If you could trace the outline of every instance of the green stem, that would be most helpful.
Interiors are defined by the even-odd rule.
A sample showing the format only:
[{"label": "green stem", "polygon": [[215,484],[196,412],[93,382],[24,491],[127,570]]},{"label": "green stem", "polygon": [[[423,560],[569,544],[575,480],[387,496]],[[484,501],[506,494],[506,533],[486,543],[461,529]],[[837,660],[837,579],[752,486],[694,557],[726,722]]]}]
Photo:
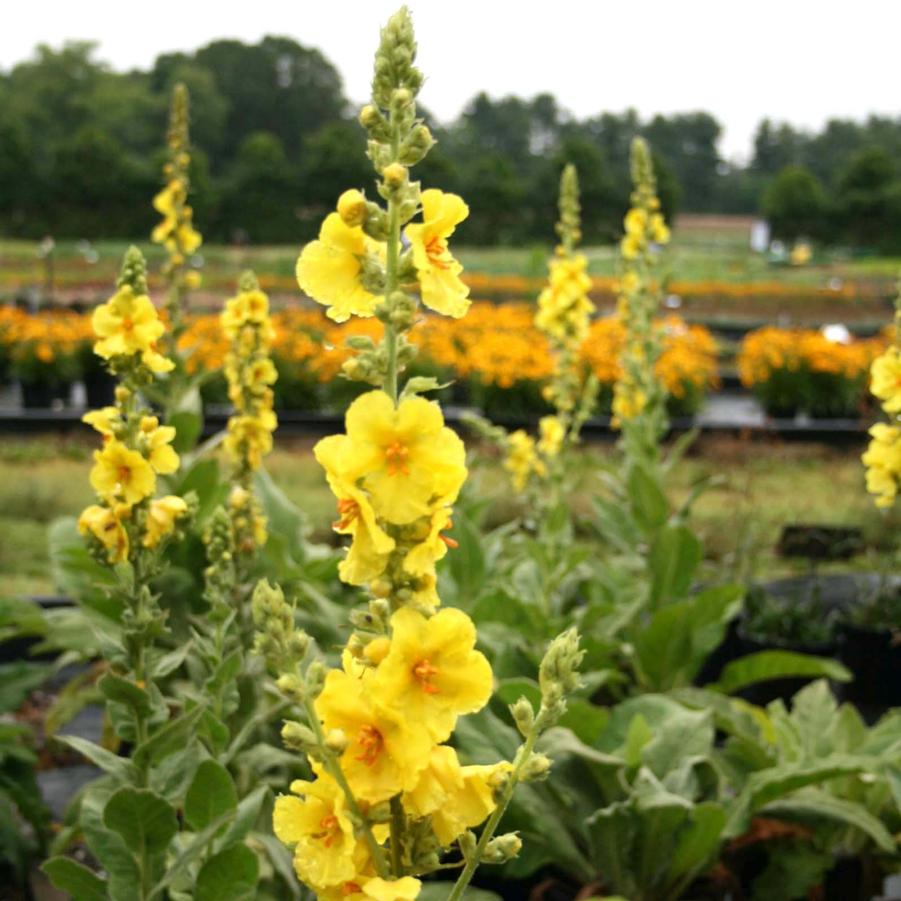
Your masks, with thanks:
[{"label": "green stem", "polygon": [[[386,253],[386,283],[385,287],[386,299],[390,297],[397,287],[400,237],[400,218],[397,202],[393,199],[389,199],[388,203],[389,223],[389,230]],[[398,394],[397,351],[397,334],[395,326],[390,322],[385,322],[385,330],[384,337],[387,360],[387,369],[385,383],[385,390],[396,403]]]},{"label": "green stem", "polygon": [[538,730],[534,725],[519,752],[512,772],[495,809],[487,821],[474,851],[470,857],[448,896],[447,901],[460,901],[478,866],[488,844],[491,839],[511,800],[516,787],[518,785],[522,769],[531,757],[538,734]]},{"label": "green stem", "polygon": [[363,834],[378,875],[384,879],[390,878],[389,870],[381,847],[375,839],[367,818],[363,813],[354,795],[340,766],[326,746],[326,740],[319,717],[311,700],[305,697],[303,704],[307,717],[316,737],[318,746],[323,750],[323,762],[326,769],[342,790],[349,809],[356,819],[362,826]]},{"label": "green stem", "polygon": [[390,799],[391,819],[390,823],[391,837],[391,859],[394,878],[399,878],[404,875],[404,870],[402,856],[402,838],[405,831],[405,818],[399,795]]}]

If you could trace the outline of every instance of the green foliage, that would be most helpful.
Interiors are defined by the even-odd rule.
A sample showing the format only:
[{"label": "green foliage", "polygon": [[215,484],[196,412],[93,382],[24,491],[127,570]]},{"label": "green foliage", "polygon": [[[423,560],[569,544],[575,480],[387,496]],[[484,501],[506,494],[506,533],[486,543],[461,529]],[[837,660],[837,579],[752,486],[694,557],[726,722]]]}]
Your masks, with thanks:
[{"label": "green foliage", "polygon": [[792,241],[802,237],[819,237],[822,233],[822,220],[826,207],[826,198],[821,184],[811,172],[801,166],[788,166],[780,171],[768,185],[762,199],[762,211],[769,221],[774,236]]}]

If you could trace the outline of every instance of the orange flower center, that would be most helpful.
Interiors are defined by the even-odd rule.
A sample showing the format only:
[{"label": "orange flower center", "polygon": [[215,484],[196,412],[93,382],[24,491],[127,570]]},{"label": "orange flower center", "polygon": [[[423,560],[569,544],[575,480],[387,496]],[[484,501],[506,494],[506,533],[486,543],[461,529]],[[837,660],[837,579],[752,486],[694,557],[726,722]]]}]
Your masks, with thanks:
[{"label": "orange flower center", "polygon": [[[459,543],[454,539],[448,536],[439,533],[439,538],[451,549],[455,549],[459,547]],[[451,529],[453,526],[452,520],[448,519],[445,529]]]},{"label": "orange flower center", "polygon": [[334,529],[343,529],[348,527],[356,519],[359,514],[359,506],[356,501],[350,498],[338,499],[337,507],[340,518],[331,524]]},{"label": "orange flower center", "polygon": [[425,251],[430,263],[436,268],[444,270],[450,268],[451,261],[448,258],[448,251],[446,243],[442,237],[438,235],[433,235],[425,244]]},{"label": "orange flower center", "polygon": [[438,674],[438,669],[431,665],[429,659],[423,659],[416,663],[412,670],[413,675],[423,691],[427,694],[434,694],[438,693],[438,689],[431,681],[432,677]]},{"label": "orange flower center", "polygon": [[340,830],[338,818],[333,814],[328,814],[320,820],[319,824],[320,832],[316,833],[314,837],[321,840],[328,849],[336,842],[340,834]]},{"label": "orange flower center", "polygon": [[385,450],[385,454],[387,462],[388,475],[393,475],[399,472],[405,475],[409,475],[409,469],[406,462],[409,454],[409,449],[396,440]]},{"label": "orange flower center", "polygon": [[131,471],[129,467],[125,465],[120,465],[117,470],[118,481],[122,484],[129,482],[131,477]]},{"label": "orange flower center", "polygon": [[362,887],[358,883],[350,881],[343,884],[341,891],[343,896],[348,896],[362,892]]},{"label": "orange flower center", "polygon": [[125,332],[131,332],[134,328],[134,324],[133,320],[129,317],[124,317],[122,321],[122,327]]},{"label": "orange flower center", "polygon": [[361,753],[355,758],[368,766],[373,765],[384,747],[384,740],[378,729],[374,726],[367,724],[362,726],[359,732],[357,742],[361,749]]}]

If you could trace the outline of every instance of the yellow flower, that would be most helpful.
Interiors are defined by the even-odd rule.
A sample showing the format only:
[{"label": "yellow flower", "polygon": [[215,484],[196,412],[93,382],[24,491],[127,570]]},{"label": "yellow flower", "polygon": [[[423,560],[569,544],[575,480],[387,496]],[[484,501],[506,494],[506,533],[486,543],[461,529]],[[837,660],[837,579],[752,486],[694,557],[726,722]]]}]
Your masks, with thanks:
[{"label": "yellow flower", "polygon": [[446,555],[448,548],[457,546],[455,541],[442,533],[452,527],[450,503],[447,499],[441,499],[436,504],[435,510],[428,521],[428,531],[424,538],[412,547],[405,557],[403,566],[406,571],[413,575],[423,576],[435,573],[435,564]]},{"label": "yellow flower", "polygon": [[323,222],[318,239],[305,246],[297,263],[296,274],[301,289],[312,298],[327,307],[327,315],[337,322],[344,322],[352,315],[367,317],[372,315],[382,299],[365,289],[360,280],[362,259],[370,253],[375,243],[366,238],[361,227],[349,227],[338,213],[330,213]]},{"label": "yellow flower", "polygon": [[624,226],[625,232],[629,235],[638,236],[642,236],[648,224],[648,218],[647,214],[643,209],[637,208],[631,208],[627,213],[624,219]]},{"label": "yellow flower", "polygon": [[887,413],[896,414],[901,413],[901,350],[893,344],[881,355],[874,360],[871,369],[871,388],[873,395],[882,401],[883,408]]},{"label": "yellow flower", "polygon": [[458,715],[474,712],[482,708],[490,697],[492,686],[492,673],[486,657],[475,650],[476,630],[468,616],[458,609],[447,608],[428,618],[408,606],[395,611],[391,619],[391,646],[387,655],[378,667],[372,685],[372,691],[379,701],[407,720],[413,728],[427,730],[433,741],[441,742],[451,735]]},{"label": "yellow flower", "polygon": [[174,364],[156,352],[155,343],[163,334],[164,327],[150,299],[145,295],[135,295],[132,288],[127,285],[120,288],[110,300],[96,308],[92,316],[92,327],[98,339],[94,346],[95,353],[106,359],[118,356],[141,354],[143,362],[156,373],[172,370]]},{"label": "yellow flower", "polygon": [[121,414],[118,408],[113,406],[109,406],[96,410],[90,411],[82,417],[82,421],[89,425],[106,438],[114,435],[115,431],[122,426]]},{"label": "yellow flower", "polygon": [[91,505],[83,511],[78,520],[78,529],[81,534],[93,534],[107,549],[109,563],[116,563],[121,562],[127,559],[129,550],[129,538],[121,517],[127,514],[127,508],[117,511],[111,508],[97,505]]},{"label": "yellow flower", "polygon": [[870,428],[871,440],[867,450],[862,456],[862,461],[867,468],[866,477],[867,491],[876,496],[875,502],[878,507],[888,508],[894,503],[901,481],[901,426],[889,425],[885,423],[878,423]]},{"label": "yellow flower", "polygon": [[366,199],[362,192],[356,189],[349,189],[341,194],[337,203],[337,212],[348,227],[362,226],[365,221],[367,212]]},{"label": "yellow flower", "polygon": [[388,556],[395,548],[395,541],[377,524],[374,511],[364,492],[357,488],[342,470],[342,453],[347,443],[346,436],[337,435],[325,438],[318,442],[314,449],[315,458],[325,470],[328,482],[338,501],[339,519],[332,525],[336,532],[353,536],[353,542],[346,557],[339,565],[339,574],[342,580],[351,584],[362,585],[374,580],[384,571]]},{"label": "yellow flower", "polygon": [[295,845],[294,864],[298,877],[303,881],[317,887],[338,886],[352,879],[357,873],[355,854],[357,846],[353,825],[347,814],[343,792],[331,778],[324,774],[312,782],[297,780],[291,784],[293,795],[277,797],[273,814],[273,827],[276,835],[283,843]]},{"label": "yellow flower", "polygon": [[643,247],[643,242],[639,236],[632,234],[627,234],[621,241],[620,248],[623,258],[627,260],[632,260],[637,258]]},{"label": "yellow flower", "polygon": [[233,416],[229,419],[227,433],[222,445],[228,454],[235,459],[240,459],[245,455],[251,469],[258,469],[262,463],[262,458],[272,449],[272,432],[276,429],[277,421],[274,412],[268,409],[263,411],[258,415]]},{"label": "yellow flower", "polygon": [[658,244],[665,244],[669,242],[670,236],[670,231],[661,213],[655,213],[650,216],[649,228],[651,239]]},{"label": "yellow flower", "polygon": [[621,422],[633,419],[643,411],[647,402],[647,397],[644,391],[625,384],[621,382],[616,383],[612,408],[614,426],[618,426]]},{"label": "yellow flower", "polygon": [[357,799],[372,803],[380,802],[414,786],[420,771],[426,766],[431,742],[426,731],[409,722],[407,716],[394,714],[377,705],[369,678],[352,675],[340,670],[331,670],[326,677],[325,686],[314,704],[326,730],[341,729],[348,738],[348,745],[339,762]]},{"label": "yellow flower", "polygon": [[404,794],[403,803],[406,812],[413,818],[431,817],[432,828],[443,846],[448,846],[466,830],[480,825],[495,809],[495,789],[512,766],[506,761],[486,766],[460,766],[455,750],[447,746],[440,745],[432,748],[428,765],[423,771],[414,789]]},{"label": "yellow flower", "polygon": [[511,474],[512,481],[516,491],[523,491],[532,473],[543,477],[546,473],[546,468],[537,455],[534,439],[522,429],[515,431],[508,436],[508,450],[503,465]]},{"label": "yellow flower", "polygon": [[220,316],[221,326],[229,338],[234,339],[241,327],[247,323],[262,324],[268,316],[269,310],[269,303],[267,295],[263,291],[257,290],[241,292],[235,297],[226,301],[225,308]]},{"label": "yellow flower", "polygon": [[171,442],[176,436],[176,428],[169,426],[160,426],[158,418],[154,416],[144,416],[141,420],[140,427],[145,444],[148,461],[157,474],[170,474],[178,470],[179,464],[179,457],[171,446]]},{"label": "yellow flower", "polygon": [[422,224],[410,224],[405,229],[405,235],[411,244],[414,264],[418,274],[423,304],[444,315],[461,318],[471,305],[468,296],[469,290],[459,277],[463,267],[451,254],[447,245],[447,239],[454,231],[456,226],[468,216],[468,207],[459,196],[428,188],[421,196],[423,220]]},{"label": "yellow flower", "polygon": [[148,548],[156,547],[162,539],[173,532],[177,519],[185,515],[187,511],[187,504],[181,497],[169,495],[164,497],[152,500],[149,507],[143,545]]},{"label": "yellow flower", "polygon": [[538,451],[546,457],[551,458],[557,456],[562,446],[565,436],[565,430],[558,416],[544,416],[539,423],[540,439],[537,446]]},{"label": "yellow flower", "polygon": [[110,503],[121,502],[131,506],[154,493],[156,484],[154,470],[141,454],[128,448],[116,439],[109,439],[102,449],[94,452],[95,463],[90,475],[90,483],[100,497]]},{"label": "yellow flower", "polygon": [[362,885],[362,893],[358,895],[352,893],[349,897],[349,901],[390,901],[415,901],[419,895],[422,883],[414,877],[406,876],[396,880],[385,880],[379,877],[371,878]]},{"label": "yellow flower", "polygon": [[404,398],[397,407],[386,393],[377,390],[363,394],[353,402],[346,415],[346,439],[342,452],[348,477],[355,482],[360,478],[377,516],[395,524],[405,524],[430,514],[433,500],[440,497],[449,502],[455,499],[466,476],[465,449],[459,437],[445,425],[439,404],[419,397]]}]

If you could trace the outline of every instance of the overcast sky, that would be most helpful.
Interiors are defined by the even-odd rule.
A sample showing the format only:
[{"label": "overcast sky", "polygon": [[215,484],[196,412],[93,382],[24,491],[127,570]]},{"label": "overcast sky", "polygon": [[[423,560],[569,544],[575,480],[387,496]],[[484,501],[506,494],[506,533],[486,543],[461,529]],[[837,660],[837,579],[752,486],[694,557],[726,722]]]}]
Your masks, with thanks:
[{"label": "overcast sky", "polygon": [[[563,107],[579,117],[634,107],[643,115],[704,109],[714,114],[724,127],[720,150],[728,158],[747,158],[756,123],[765,116],[815,128],[832,116],[862,118],[871,113],[901,115],[899,72],[901,65],[901,4],[893,0],[741,0],[581,0],[410,0],[420,47],[420,63],[429,78],[420,99],[442,120],[452,120],[475,93],[485,89],[490,95],[554,93]],[[320,48],[341,73],[350,99],[365,101],[379,26],[398,5],[398,0],[260,0],[212,3],[165,0],[139,5],[103,0],[24,2],[7,13],[0,35],[0,68],[7,70],[28,56],[40,41],[55,46],[72,39],[90,39],[99,43],[99,57],[117,69],[149,66],[160,52],[193,49],[216,38],[237,38],[252,42],[267,34],[289,35],[304,45]]]}]

